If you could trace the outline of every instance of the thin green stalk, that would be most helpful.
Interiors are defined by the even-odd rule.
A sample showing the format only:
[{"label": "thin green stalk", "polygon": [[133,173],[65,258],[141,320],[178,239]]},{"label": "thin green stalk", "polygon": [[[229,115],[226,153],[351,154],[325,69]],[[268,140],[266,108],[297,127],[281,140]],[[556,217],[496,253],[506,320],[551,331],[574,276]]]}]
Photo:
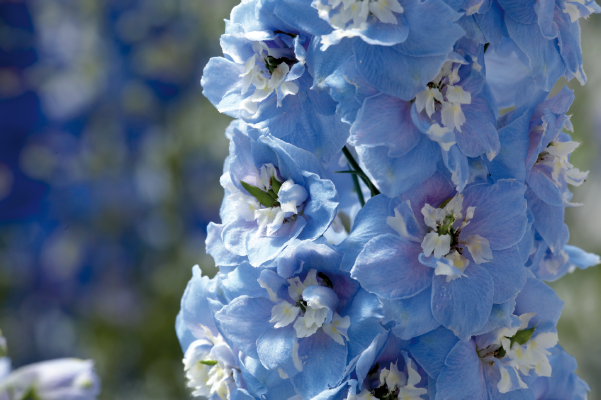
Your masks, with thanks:
[{"label": "thin green stalk", "polygon": [[352,176],[353,183],[358,196],[361,206],[362,208],[365,204],[364,196],[363,195],[358,178],[356,174],[351,174]]},{"label": "thin green stalk", "polygon": [[381,193],[374,184],[370,181],[362,170],[358,163],[357,163],[349,149],[345,145],[342,149],[343,153],[347,159],[353,170],[360,172],[359,176],[370,190],[371,192],[371,196],[373,197]]}]

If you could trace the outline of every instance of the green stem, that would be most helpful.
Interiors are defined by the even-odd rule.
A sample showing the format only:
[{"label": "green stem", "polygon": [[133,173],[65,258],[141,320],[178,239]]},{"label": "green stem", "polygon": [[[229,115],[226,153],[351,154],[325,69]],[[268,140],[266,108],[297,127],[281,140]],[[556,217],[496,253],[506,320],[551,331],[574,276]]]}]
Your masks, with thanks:
[{"label": "green stem", "polygon": [[362,208],[365,204],[364,196],[363,195],[358,178],[356,174],[351,174],[352,176],[353,183],[358,196],[361,206]]},{"label": "green stem", "polygon": [[366,176],[348,148],[345,145],[342,149],[342,151],[349,163],[355,171],[361,172],[360,176],[363,181],[370,190],[371,192],[371,196],[373,197],[381,193],[377,188]]}]

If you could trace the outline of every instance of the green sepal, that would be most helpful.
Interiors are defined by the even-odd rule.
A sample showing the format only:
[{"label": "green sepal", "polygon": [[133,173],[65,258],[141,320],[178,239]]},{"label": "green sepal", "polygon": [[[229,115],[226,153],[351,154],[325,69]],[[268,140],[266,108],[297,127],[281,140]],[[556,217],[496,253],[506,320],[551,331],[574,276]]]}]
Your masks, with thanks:
[{"label": "green sepal", "polygon": [[455,197],[451,197],[447,199],[442,202],[438,207],[440,209],[442,209],[448,205],[448,203]]},{"label": "green sepal", "polygon": [[274,200],[268,193],[263,191],[259,188],[255,186],[249,184],[242,181],[239,181],[242,185],[247,191],[247,192],[258,200],[264,206],[269,208],[273,206]]},{"label": "green sepal", "polygon": [[443,223],[438,230],[438,234],[441,235],[445,235],[451,233],[452,233],[453,225],[455,221],[455,218],[451,215],[447,215],[444,220]]},{"label": "green sepal", "polygon": [[40,400],[40,398],[37,394],[36,388],[32,385],[22,396],[20,399],[21,400]]},{"label": "green sepal", "polygon": [[278,180],[277,178],[273,177],[272,177],[270,181],[273,191],[277,194],[279,194],[279,191],[283,183]]},{"label": "green sepal", "polygon": [[275,190],[271,189],[267,192],[269,194],[271,198],[273,198],[274,201],[277,201],[278,196],[277,195],[274,191]]},{"label": "green sepal", "polygon": [[335,173],[345,173],[354,174],[362,178],[369,179],[364,173],[360,171],[350,170],[346,170],[342,171],[335,171]]},{"label": "green sepal", "polygon": [[322,283],[324,283],[327,287],[332,288],[333,288],[333,284],[331,280],[328,276],[321,272],[320,272],[316,275],[322,279]]},{"label": "green sepal", "polygon": [[218,362],[219,361],[211,360],[203,360],[198,362],[205,365],[212,366],[216,365]]},{"label": "green sepal", "polygon": [[[519,345],[523,345],[529,341],[532,336],[534,332],[536,327],[532,327],[532,328],[520,331],[517,332],[514,336],[510,337],[510,346],[509,344],[510,350],[514,343],[518,343]],[[496,352],[495,357],[500,358],[505,357],[507,349],[503,348],[505,347],[500,347]]]},{"label": "green sepal", "polygon": [[512,346],[514,342],[516,342],[520,345],[522,345],[528,342],[528,341],[532,336],[536,327],[532,327],[532,328],[525,330],[519,331],[511,338],[511,342],[510,346]]}]

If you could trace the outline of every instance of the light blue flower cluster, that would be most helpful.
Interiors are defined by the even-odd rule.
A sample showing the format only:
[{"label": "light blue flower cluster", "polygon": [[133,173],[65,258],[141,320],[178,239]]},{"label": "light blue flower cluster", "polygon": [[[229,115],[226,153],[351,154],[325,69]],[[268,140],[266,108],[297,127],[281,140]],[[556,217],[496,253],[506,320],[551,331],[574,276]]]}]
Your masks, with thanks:
[{"label": "light blue flower cluster", "polygon": [[223,400],[279,399],[361,400],[444,399],[586,399],[589,386],[574,374],[576,363],[559,345],[556,326],[564,304],[544,281],[553,281],[574,270],[599,264],[599,257],[568,244],[568,230],[564,222],[564,208],[576,206],[567,185],[580,186],[588,175],[570,164],[570,155],[578,146],[567,133],[573,129],[567,114],[574,95],[567,87],[550,97],[551,86],[561,77],[585,82],[577,20],[601,9],[593,0],[246,0],[233,9],[221,41],[224,57],[210,59],[201,82],[206,96],[220,111],[237,118],[225,132],[231,147],[220,182],[225,191],[220,224],[209,224],[206,246],[221,271],[211,280],[196,267],[184,295],[175,327],[185,354],[185,373],[194,395]]},{"label": "light blue flower cluster", "polygon": [[94,363],[90,360],[83,360],[72,358],[66,358],[36,363],[11,371],[11,362],[7,355],[7,343],[0,330],[0,400],[96,400],[100,392],[100,381],[94,370]]}]

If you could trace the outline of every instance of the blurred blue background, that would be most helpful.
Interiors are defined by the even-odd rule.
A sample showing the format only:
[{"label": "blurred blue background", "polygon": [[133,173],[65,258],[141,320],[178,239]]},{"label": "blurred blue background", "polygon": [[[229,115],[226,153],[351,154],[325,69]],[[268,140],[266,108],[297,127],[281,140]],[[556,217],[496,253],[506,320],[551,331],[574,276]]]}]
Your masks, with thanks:
[{"label": "blurred blue background", "polygon": [[[0,0],[0,326],[7,338],[14,367],[51,358],[70,356],[95,359],[103,382],[102,399],[189,399],[183,377],[182,354],[173,329],[181,295],[196,263],[210,276],[216,272],[212,259],[203,252],[207,223],[217,220],[222,191],[218,181],[228,146],[223,132],[230,119],[218,113],[202,95],[199,83],[203,67],[210,57],[220,55],[219,36],[235,0]],[[570,243],[601,254],[601,161],[597,158],[601,145],[601,57],[598,39],[601,35],[601,15],[583,22],[582,44],[589,81],[586,87],[570,82],[577,95],[572,111],[576,138],[584,143],[572,160],[578,168],[591,171],[588,182],[575,190],[575,201],[585,202],[585,207],[567,210],[572,236]],[[561,344],[579,360],[579,374],[593,386],[592,400],[601,398],[601,284],[601,269],[579,271],[552,285],[567,304],[559,326]]]}]

